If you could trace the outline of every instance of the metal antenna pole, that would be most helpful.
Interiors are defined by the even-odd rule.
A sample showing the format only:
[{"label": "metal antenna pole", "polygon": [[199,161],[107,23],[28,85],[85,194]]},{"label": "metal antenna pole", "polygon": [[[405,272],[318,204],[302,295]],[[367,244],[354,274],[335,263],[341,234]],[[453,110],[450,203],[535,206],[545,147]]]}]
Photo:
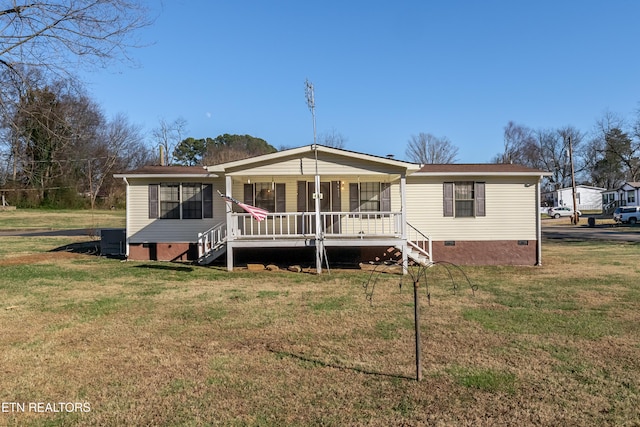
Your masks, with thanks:
[{"label": "metal antenna pole", "polygon": [[413,283],[414,289],[414,316],[415,338],[415,352],[416,374],[416,381],[421,381],[422,379],[421,347],[420,330],[420,310],[418,294],[419,282],[419,278],[415,278]]},{"label": "metal antenna pole", "polygon": [[320,179],[318,169],[317,138],[316,128],[315,109],[314,87],[312,83],[307,80],[305,82],[305,93],[308,107],[312,113],[313,127],[313,146],[315,158],[315,180],[313,197],[315,202],[315,229],[316,263],[316,270],[318,274],[322,273],[322,259],[324,250],[321,226],[320,209],[320,199],[322,196],[320,189]]}]

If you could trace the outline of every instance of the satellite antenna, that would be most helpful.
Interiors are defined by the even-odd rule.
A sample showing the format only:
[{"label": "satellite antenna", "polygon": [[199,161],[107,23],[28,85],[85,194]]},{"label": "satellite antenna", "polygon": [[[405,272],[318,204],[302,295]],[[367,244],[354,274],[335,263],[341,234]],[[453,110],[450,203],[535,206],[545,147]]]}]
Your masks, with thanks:
[{"label": "satellite antenna", "polygon": [[305,94],[308,107],[312,115],[313,125],[313,147],[315,158],[315,181],[313,198],[315,203],[315,233],[316,255],[316,270],[319,275],[322,271],[322,258],[324,251],[323,234],[321,228],[320,205],[320,201],[322,194],[320,191],[320,179],[318,169],[318,160],[317,137],[316,129],[315,108],[314,85],[307,79],[305,82]]}]

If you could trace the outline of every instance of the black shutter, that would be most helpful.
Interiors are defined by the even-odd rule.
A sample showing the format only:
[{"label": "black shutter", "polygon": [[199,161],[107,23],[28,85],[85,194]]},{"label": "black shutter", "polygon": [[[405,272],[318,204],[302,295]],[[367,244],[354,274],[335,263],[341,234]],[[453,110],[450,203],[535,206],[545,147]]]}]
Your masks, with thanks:
[{"label": "black shutter", "polygon": [[[297,181],[297,212],[305,212],[307,209],[307,185],[306,181]],[[309,225],[305,219],[304,214],[301,216],[296,216],[297,218],[296,224],[297,228],[297,232],[304,234],[310,230]]]},{"label": "black shutter", "polygon": [[285,184],[283,183],[277,183],[276,182],[275,187],[276,195],[275,193],[276,201],[275,208],[276,212],[285,212],[286,210],[285,188]]},{"label": "black shutter", "polygon": [[243,202],[248,205],[253,205],[254,203],[254,188],[253,184],[244,184],[244,189]]},{"label": "black shutter", "polygon": [[[315,211],[315,201],[314,197],[313,197],[316,192],[315,186],[315,182],[308,182],[307,185],[307,203],[308,211]],[[321,189],[317,190],[320,191]]]},{"label": "black shutter", "polygon": [[390,183],[384,182],[380,184],[380,210],[383,212],[391,212],[391,188]]},{"label": "black shutter", "polygon": [[342,210],[341,205],[341,197],[340,193],[341,189],[340,186],[340,181],[332,181],[331,184],[332,189],[331,190],[331,211],[338,212]]},{"label": "black shutter", "polygon": [[359,212],[360,202],[359,188],[358,183],[349,183],[349,208],[350,212]]},{"label": "black shutter", "polygon": [[159,184],[150,184],[148,187],[148,214],[150,219],[158,218],[159,214]]},{"label": "black shutter", "polygon": [[451,182],[444,182],[443,185],[443,215],[446,217],[454,217],[454,184]]},{"label": "black shutter", "polygon": [[480,217],[486,216],[485,201],[485,182],[477,182],[473,185],[475,186],[474,192],[475,198],[475,216]]},{"label": "black shutter", "polygon": [[297,181],[297,212],[305,212],[307,209],[307,185],[306,181]]},{"label": "black shutter", "polygon": [[203,184],[202,190],[203,206],[203,218],[213,218],[213,184]]}]

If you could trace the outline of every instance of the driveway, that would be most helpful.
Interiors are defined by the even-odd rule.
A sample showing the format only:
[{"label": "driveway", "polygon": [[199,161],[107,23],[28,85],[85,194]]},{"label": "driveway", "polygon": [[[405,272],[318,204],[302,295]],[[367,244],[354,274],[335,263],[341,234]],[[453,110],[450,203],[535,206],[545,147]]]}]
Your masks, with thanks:
[{"label": "driveway", "polygon": [[630,242],[640,242],[640,226],[618,225],[613,225],[608,223],[600,224],[597,218],[594,227],[589,227],[587,217],[581,217],[580,221],[578,225],[571,225],[569,218],[562,218],[557,220],[551,219],[544,219],[541,221],[542,225],[542,238],[552,240],[572,240],[577,241],[596,240]]},{"label": "driveway", "polygon": [[100,229],[62,229],[56,230],[46,229],[42,230],[26,229],[18,229],[16,230],[0,230],[0,236],[21,236],[26,237],[49,236],[85,236],[92,237],[100,235]]}]

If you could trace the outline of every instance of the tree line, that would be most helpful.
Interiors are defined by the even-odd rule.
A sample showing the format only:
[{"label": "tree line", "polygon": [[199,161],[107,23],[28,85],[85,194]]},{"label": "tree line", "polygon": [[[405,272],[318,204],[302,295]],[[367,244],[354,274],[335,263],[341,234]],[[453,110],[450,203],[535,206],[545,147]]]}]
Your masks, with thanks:
[{"label": "tree line", "polygon": [[572,126],[568,126],[556,129],[533,129],[510,121],[504,128],[504,151],[494,157],[493,161],[504,163],[517,163],[553,173],[546,181],[547,190],[553,190],[571,186],[571,167],[569,155],[569,145],[571,145],[576,184],[590,185],[610,189],[617,189],[625,182],[638,182],[640,178],[640,110],[630,119],[607,111],[595,123],[591,131],[581,131]]},{"label": "tree line", "polygon": [[[23,206],[80,207],[100,203],[111,206],[124,203],[123,185],[113,179],[113,174],[150,164],[210,165],[277,151],[264,140],[248,135],[223,135],[198,139],[186,136],[187,122],[180,118],[170,121],[161,120],[149,137],[123,114],[108,119],[86,92],[72,70],[108,65],[114,61],[131,62],[130,49],[144,46],[134,36],[139,30],[153,23],[148,11],[137,0],[59,0],[51,2],[31,2],[27,0],[12,0],[0,12],[0,179],[0,191],[12,204]],[[571,170],[567,155],[569,143],[573,147],[575,169],[578,183],[616,189],[623,181],[640,181],[640,110],[631,121],[611,113],[604,114],[589,133],[568,126],[557,129],[534,129],[510,121],[504,128],[504,149],[491,160],[502,163],[516,163],[552,172],[546,183],[549,189],[570,186]],[[429,133],[420,133],[409,138],[406,151],[407,160],[422,163],[456,163],[459,149],[446,137],[437,137]],[[319,136],[318,143],[338,148],[345,148],[346,138],[334,129]],[[161,146],[162,154],[156,151]]]},{"label": "tree line", "polygon": [[[602,117],[596,121],[591,131],[582,131],[572,126],[567,126],[554,129],[533,129],[527,126],[510,121],[504,128],[503,141],[503,151],[497,154],[491,159],[491,163],[512,163],[551,172],[551,176],[545,179],[543,185],[547,191],[571,186],[571,165],[569,155],[569,145],[572,145],[574,172],[577,184],[591,185],[608,189],[616,189],[625,182],[640,182],[640,108],[631,119],[609,112],[604,113]],[[456,162],[459,149],[447,137],[437,137],[428,133],[421,133],[410,138],[405,154],[409,160],[424,164]]]},{"label": "tree line", "polygon": [[113,178],[113,174],[153,164],[176,165],[210,165],[277,151],[264,140],[247,135],[221,135],[215,138],[196,139],[191,137],[184,138],[187,122],[181,118],[172,121],[160,120],[149,136],[143,134],[141,127],[130,122],[122,113],[110,119],[103,114],[100,108],[83,90],[77,80],[58,77],[50,81],[35,69],[24,73],[20,84],[12,87],[5,84],[4,98],[5,102],[0,112],[0,190],[11,204],[23,207],[64,207],[68,208],[123,205],[125,197],[121,181]]}]

